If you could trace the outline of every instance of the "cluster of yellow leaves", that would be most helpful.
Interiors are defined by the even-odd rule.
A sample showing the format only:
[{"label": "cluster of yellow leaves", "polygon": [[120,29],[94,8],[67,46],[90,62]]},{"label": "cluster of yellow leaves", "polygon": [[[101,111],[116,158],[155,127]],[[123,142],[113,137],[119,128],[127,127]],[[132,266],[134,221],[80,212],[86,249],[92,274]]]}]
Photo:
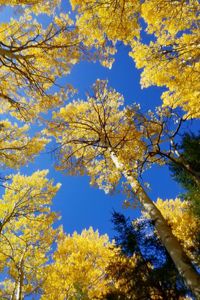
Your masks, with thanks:
[{"label": "cluster of yellow leaves", "polygon": [[112,0],[107,1],[103,0],[99,1],[94,0],[92,1],[88,0],[84,1],[75,0],[71,0],[72,9],[77,9],[79,14],[77,18],[77,24],[80,28],[83,27],[84,31],[82,29],[81,33],[85,36],[91,39],[86,41],[91,44],[97,42],[102,45],[106,44],[106,38],[113,41],[113,42],[122,41],[126,44],[130,42],[135,36],[139,37],[140,32],[140,28],[137,22],[138,17],[140,9],[140,4],[138,0],[130,1],[131,0],[123,1],[125,0],[110,1]]},{"label": "cluster of yellow leaves", "polygon": [[112,67],[113,59],[109,56],[115,54],[115,45],[117,41],[122,41],[126,44],[130,43],[133,37],[139,37],[140,33],[140,28],[138,23],[138,19],[140,8],[140,0],[118,0],[114,1],[110,0],[109,1],[103,0],[98,1],[96,0],[86,0],[82,1],[78,0],[71,0],[72,9],[77,9],[78,13],[76,25],[79,27],[79,34],[83,37],[84,43],[88,46],[94,46],[100,50],[102,48],[104,54],[102,60],[102,64],[108,67]]},{"label": "cluster of yellow leaves", "polygon": [[44,149],[44,148],[48,142],[48,140],[39,136],[35,136],[31,138],[28,136],[27,132],[29,128],[28,125],[23,125],[25,126],[19,127],[16,123],[12,124],[9,120],[5,120],[0,122],[0,163],[1,167],[17,168],[25,164],[29,161],[33,160],[33,159],[40,151]]},{"label": "cluster of yellow leaves", "polygon": [[199,71],[200,67],[199,58],[200,54],[199,41],[200,36],[199,29],[199,1],[196,0],[184,1],[146,0],[141,4],[141,15],[147,25],[146,33],[154,34],[156,40],[146,45],[141,42],[132,42],[132,51],[130,54],[135,60],[137,68],[144,68],[141,79],[141,83],[144,88],[152,85],[163,86],[167,87],[167,91],[162,94],[163,104],[173,108],[182,107],[185,112],[187,117],[200,117],[199,105],[200,89],[200,78]]},{"label": "cluster of yellow leaves", "polygon": [[[199,27],[199,0],[179,1],[153,0],[137,1],[124,0],[108,1],[84,0],[86,1],[71,0],[72,8],[77,9],[78,13],[76,24],[79,28],[79,31],[87,45],[95,47],[103,52],[107,60],[103,61],[104,65],[111,67],[113,60],[112,56],[116,51],[116,42],[120,41],[131,46],[130,56],[134,58],[137,67],[145,69],[142,74],[141,83],[143,87],[147,87],[151,85],[163,86],[167,87],[167,91],[163,93],[162,98],[165,106],[169,106],[173,108],[180,107],[185,111],[187,117],[199,117],[199,99],[200,81],[199,70],[200,66],[199,59],[200,54],[199,41],[200,34]],[[146,24],[147,27],[146,32],[154,37],[148,46],[140,39],[141,24],[138,20],[140,16]]]},{"label": "cluster of yellow leaves", "polygon": [[43,13],[48,14],[52,13],[57,6],[61,3],[61,0],[0,0],[0,5],[12,6],[16,6],[25,7],[26,9],[29,8],[30,12],[32,12],[36,14],[40,14]]},{"label": "cluster of yellow leaves", "polygon": [[115,255],[115,256],[112,261],[110,261],[107,271],[109,278],[112,278],[114,283],[113,287],[111,287],[111,291],[116,294],[118,293],[126,296],[127,298],[125,299],[135,299],[134,294],[134,290],[132,287],[133,283],[135,279],[133,275],[133,271],[137,266],[138,259],[136,255],[131,256],[133,257],[128,257],[124,255],[120,254],[121,255]]},{"label": "cluster of yellow leaves", "polygon": [[73,23],[67,14],[62,14],[52,17],[52,22],[45,28],[39,23],[37,19],[32,19],[32,16],[27,12],[18,19],[11,18],[10,23],[1,23],[0,40],[0,80],[1,78],[0,93],[1,104],[0,111],[1,113],[9,111],[17,117],[24,120],[30,120],[37,116],[38,114],[62,103],[64,95],[64,90],[60,89],[57,93],[53,93],[49,90],[56,82],[57,78],[69,73],[72,66],[79,60],[80,54],[80,49],[79,40],[76,29],[72,27]]},{"label": "cluster of yellow leaves", "polygon": [[123,103],[123,97],[113,89],[107,87],[107,82],[103,81],[96,81],[94,88],[94,97],[88,96],[87,101],[80,100],[75,101],[60,109],[61,110],[53,115],[54,122],[49,127],[48,134],[56,137],[58,143],[60,144],[58,156],[59,162],[58,169],[81,174],[86,173],[91,176],[91,184],[96,184],[107,192],[115,186],[119,181],[121,177],[121,172],[115,166],[111,157],[111,152],[113,149],[122,163],[134,172],[137,168],[137,162],[142,160],[145,149],[145,145],[141,138],[141,134],[136,127],[132,119],[133,115],[129,110],[123,109],[121,107]]},{"label": "cluster of yellow leaves", "polygon": [[195,29],[189,34],[184,34],[179,38],[174,39],[167,37],[167,39],[161,37],[156,42],[152,42],[148,45],[145,45],[139,42],[134,44],[133,51],[129,54],[135,59],[137,68],[144,68],[141,77],[141,83],[144,88],[152,85],[165,86],[169,89],[162,94],[163,105],[173,107],[171,108],[182,107],[187,112],[186,116],[192,118],[199,117],[199,106],[198,108],[199,101],[200,79],[199,72],[200,64],[198,59],[200,55],[199,42],[199,29]]},{"label": "cluster of yellow leaves", "polygon": [[[50,205],[52,200],[59,188],[59,184],[54,186],[52,181],[49,181],[46,177],[48,171],[38,171],[29,176],[23,176],[19,174],[13,176],[11,183],[6,185],[5,193],[0,201],[0,217],[1,221],[0,232],[0,241],[1,245],[0,254],[0,265],[3,276],[0,284],[1,288],[0,295],[3,300],[6,297],[15,297],[12,299],[24,299],[25,296],[37,291],[41,286],[44,279],[43,274],[43,269],[44,265],[48,260],[48,253],[55,238],[57,230],[53,230],[52,226],[57,218],[56,214],[51,212]],[[5,277],[3,281],[4,274]]]},{"label": "cluster of yellow leaves", "polygon": [[43,300],[47,299],[50,300],[79,299],[97,299],[109,290],[112,280],[107,277],[105,271],[109,263],[115,256],[118,250],[113,248],[114,246],[109,240],[107,235],[100,236],[98,232],[91,228],[88,230],[83,230],[81,234],[75,232],[72,236],[68,235],[68,236],[61,232],[58,241],[58,247],[53,256],[54,263],[46,267],[46,279],[43,286],[44,294],[41,298]]},{"label": "cluster of yellow leaves", "polygon": [[183,31],[190,28],[194,25],[195,26],[194,22],[197,21],[197,17],[199,2],[198,0],[180,1],[150,0],[145,0],[141,6],[141,14],[146,22],[148,27],[147,26],[148,33],[152,34],[156,34],[158,37],[162,31],[171,34],[169,35],[175,36],[179,31]]},{"label": "cluster of yellow leaves", "polygon": [[167,221],[169,225],[172,229],[173,234],[177,237],[181,244],[182,244],[185,251],[190,258],[197,263],[199,263],[198,253],[199,245],[198,238],[199,234],[200,222],[197,217],[192,214],[189,208],[189,203],[185,201],[182,201],[178,198],[172,199],[163,201],[162,199],[157,199],[156,205],[161,212],[163,216]]}]

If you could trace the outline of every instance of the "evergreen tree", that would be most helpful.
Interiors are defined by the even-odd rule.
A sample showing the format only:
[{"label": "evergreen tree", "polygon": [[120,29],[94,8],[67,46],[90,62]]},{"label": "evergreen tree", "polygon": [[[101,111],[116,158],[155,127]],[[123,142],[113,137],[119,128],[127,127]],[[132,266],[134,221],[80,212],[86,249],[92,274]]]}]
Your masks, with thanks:
[{"label": "evergreen tree", "polygon": [[178,273],[172,260],[158,238],[155,234],[153,223],[148,219],[140,219],[133,223],[121,213],[114,212],[112,216],[112,222],[116,231],[115,242],[121,249],[122,255],[130,259],[134,256],[138,257],[136,265],[131,266],[127,258],[126,266],[122,265],[115,265],[115,262],[111,263],[108,273],[110,272],[114,278],[123,283],[126,282],[126,293],[122,294],[124,286],[119,286],[119,294],[115,291],[108,295],[107,299],[154,299],[157,297],[156,299],[178,299],[179,296],[184,296],[188,291],[183,282],[183,281]]},{"label": "evergreen tree", "polygon": [[170,162],[169,166],[172,173],[173,178],[179,183],[180,183],[185,190],[185,193],[182,195],[184,199],[190,201],[192,210],[196,216],[200,217],[200,184],[196,179],[200,174],[200,134],[192,134],[186,133],[183,137],[181,142],[177,148],[180,156],[180,160],[184,160],[186,164],[190,167],[196,175],[194,178],[191,173],[187,172],[187,170],[180,165],[173,162]]}]

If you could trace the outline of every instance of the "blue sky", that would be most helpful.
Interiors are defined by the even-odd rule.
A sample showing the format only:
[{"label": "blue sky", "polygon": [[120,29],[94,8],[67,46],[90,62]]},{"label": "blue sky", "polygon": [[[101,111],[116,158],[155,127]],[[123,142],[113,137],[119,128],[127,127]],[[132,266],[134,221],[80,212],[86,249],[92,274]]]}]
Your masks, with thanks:
[{"label": "blue sky", "polygon": [[[107,195],[102,191],[90,186],[88,176],[79,177],[66,176],[54,170],[54,160],[53,155],[46,153],[42,153],[33,163],[21,169],[21,174],[30,174],[39,169],[49,169],[49,178],[53,178],[56,183],[59,182],[63,185],[54,200],[53,206],[53,210],[60,212],[62,217],[60,224],[63,224],[65,232],[71,233],[75,230],[79,232],[83,229],[91,226],[95,229],[99,229],[100,233],[108,233],[111,238],[113,236],[112,225],[110,220],[113,209],[124,213],[132,218],[139,216],[139,210],[122,209],[122,204],[125,199],[125,195],[115,194],[117,195]],[[70,75],[62,79],[62,84],[70,83],[79,90],[80,97],[83,97],[85,93],[89,90],[96,79],[107,79],[112,87],[124,95],[126,105],[135,102],[140,103],[143,111],[147,111],[148,109],[152,109],[161,104],[160,95],[164,89],[153,87],[142,90],[140,86],[140,71],[136,70],[133,61],[128,55],[129,49],[123,45],[119,45],[115,61],[111,70],[104,68],[98,63],[82,62],[73,67]],[[148,192],[154,201],[157,197],[166,198],[174,198],[182,191],[179,185],[172,180],[167,167],[154,167],[146,173],[145,178],[151,185],[151,190]],[[0,14],[1,21],[8,18],[9,10],[2,10]]]}]

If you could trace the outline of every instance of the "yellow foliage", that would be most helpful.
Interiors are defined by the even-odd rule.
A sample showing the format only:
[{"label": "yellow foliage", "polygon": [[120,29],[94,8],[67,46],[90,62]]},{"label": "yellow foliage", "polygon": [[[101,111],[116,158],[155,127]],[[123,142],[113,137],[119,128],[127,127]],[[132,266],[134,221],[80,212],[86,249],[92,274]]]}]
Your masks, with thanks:
[{"label": "yellow foliage", "polygon": [[148,46],[141,43],[134,43],[133,50],[130,54],[135,60],[137,68],[144,68],[141,78],[141,83],[144,88],[152,85],[165,86],[169,89],[162,94],[163,103],[165,106],[169,106],[173,108],[180,107],[186,112],[186,116],[190,118],[199,117],[199,98],[200,82],[199,71],[200,65],[198,59],[200,52],[198,45],[199,35],[199,29],[194,30],[190,34],[184,34],[179,38],[172,39],[172,37],[162,38],[159,39],[155,42],[151,42]]},{"label": "yellow foliage", "polygon": [[162,199],[158,198],[156,205],[161,212],[163,216],[167,221],[169,225],[172,229],[173,234],[176,236],[183,246],[184,250],[191,259],[197,263],[199,259],[198,254],[199,245],[198,238],[200,225],[200,221],[192,214],[189,208],[189,203],[185,201],[181,201],[179,198],[167,200],[163,201]]},{"label": "yellow foliage", "polygon": [[47,300],[82,299],[98,299],[100,296],[108,291],[112,282],[106,275],[105,270],[109,263],[113,259],[117,252],[117,249],[114,249],[114,245],[110,243],[107,235],[100,236],[99,233],[91,228],[88,230],[83,230],[81,234],[75,232],[72,236],[68,235],[68,236],[61,232],[58,241],[57,249],[53,256],[54,263],[46,267],[46,279],[43,286],[44,294],[41,298],[41,300],[49,299]]},{"label": "yellow foliage", "polygon": [[147,24],[147,29],[148,33],[152,34],[156,34],[156,36],[160,36],[161,32],[164,34],[164,32],[174,36],[179,32],[184,30],[189,29],[193,26],[195,27],[195,23],[197,24],[198,19],[198,14],[199,4],[198,0],[180,1],[151,0],[147,0],[142,3],[141,8],[141,14]]},{"label": "yellow foliage", "polygon": [[184,1],[146,0],[141,7],[141,15],[144,19],[147,25],[147,33],[155,35],[156,40],[146,45],[140,42],[132,42],[132,52],[129,54],[135,59],[137,68],[144,68],[141,79],[141,83],[144,88],[152,85],[163,86],[167,87],[167,91],[162,94],[162,98],[164,106],[169,106],[173,108],[180,107],[186,112],[187,117],[192,118],[200,116],[199,104],[200,92],[200,80],[199,71],[200,67],[199,58],[200,54],[199,41],[200,36],[198,22],[199,24],[199,1],[196,0]]},{"label": "yellow foliage", "polygon": [[55,84],[57,78],[69,73],[72,66],[80,59],[80,45],[79,38],[77,34],[77,29],[73,27],[73,23],[67,14],[63,14],[52,16],[51,23],[45,27],[26,10],[25,14],[18,19],[11,18],[9,23],[1,23],[0,40],[4,42],[0,46],[0,77],[1,81],[0,90],[0,98],[1,100],[0,113],[9,112],[16,117],[25,121],[33,119],[43,112],[53,107],[61,104],[66,93],[67,88],[61,89],[56,93],[50,90]]},{"label": "yellow foliage", "polygon": [[114,42],[118,41],[122,41],[126,44],[130,42],[135,36],[139,38],[140,28],[137,22],[138,16],[140,9],[140,2],[137,0],[132,1],[128,0],[108,1],[103,0],[99,1],[94,0],[92,1],[87,0],[83,1],[75,0],[71,0],[72,8],[75,9],[77,8],[79,14],[77,20],[77,24],[83,35],[90,38],[89,44],[97,42],[101,45],[106,44],[106,37]]},{"label": "yellow foliage", "polygon": [[107,192],[115,186],[119,181],[121,177],[121,170],[116,168],[111,157],[111,150],[114,150],[122,163],[133,172],[137,172],[137,163],[143,159],[145,149],[145,145],[141,138],[142,134],[136,127],[132,119],[134,112],[130,113],[128,109],[122,109],[123,97],[113,89],[107,87],[107,82],[103,81],[97,81],[94,86],[94,97],[88,97],[87,101],[80,100],[72,102],[53,115],[54,121],[50,124],[47,134],[55,136],[60,146],[58,156],[59,161],[57,167],[59,170],[66,171],[73,173],[83,174],[87,173],[91,178],[91,184],[96,184]]},{"label": "yellow foliage", "polygon": [[[133,276],[135,268],[137,268],[138,258],[135,254],[131,257],[129,257],[121,254],[119,255],[115,255],[115,256],[110,263],[107,269],[108,276],[112,279],[114,284],[112,288],[113,292],[118,292],[122,294],[127,296],[127,299],[131,299],[134,297],[134,298],[133,299],[136,299],[134,296],[134,279],[135,281],[134,274]],[[141,281],[142,283],[142,279],[141,277]]]},{"label": "yellow foliage", "polygon": [[[50,210],[50,205],[52,200],[59,188],[59,184],[54,186],[52,181],[49,181],[46,177],[48,171],[38,171],[30,176],[23,176],[19,174],[12,176],[12,182],[6,185],[5,193],[0,201],[0,217],[1,221],[0,234],[0,241],[1,245],[0,254],[0,266],[2,271],[0,295],[2,299],[5,297],[16,297],[13,299],[24,299],[25,296],[37,291],[41,286],[44,279],[43,274],[43,268],[48,259],[48,253],[58,231],[51,228],[58,216]],[[20,294],[22,298],[18,298]]]},{"label": "yellow foliage", "polygon": [[27,132],[29,128],[27,125],[20,127],[15,123],[13,125],[9,120],[5,120],[0,122],[0,163],[1,167],[18,168],[23,165],[30,161],[42,150],[43,150],[48,142],[48,140],[39,136],[35,136],[32,138],[29,137]]},{"label": "yellow foliage", "polygon": [[[140,1],[134,0],[101,1],[93,0],[71,0],[72,8],[78,11],[76,24],[79,28],[79,33],[83,36],[84,44],[98,48],[100,55],[99,59],[106,66],[111,67],[113,60],[112,56],[116,51],[116,42],[121,41],[132,48],[130,56],[134,58],[137,68],[144,68],[141,80],[142,87],[147,87],[152,85],[163,86],[168,90],[162,94],[163,105],[173,107],[171,108],[181,107],[186,113],[187,117],[192,118],[200,116],[199,104],[200,92],[200,79],[199,72],[200,66],[199,59],[200,53],[199,40],[200,36],[199,25],[199,0],[179,1],[153,0]],[[155,37],[150,36],[151,42],[147,46],[140,36],[141,29],[145,27],[142,23],[137,20],[141,17],[147,27],[145,31]]]},{"label": "yellow foliage", "polygon": [[53,12],[57,5],[58,6],[61,2],[61,0],[0,0],[0,5],[13,6],[19,6],[25,8],[23,7],[30,9],[30,11],[36,14],[40,14],[42,13],[49,14]]},{"label": "yellow foliage", "polygon": [[139,37],[140,33],[140,27],[138,23],[138,19],[140,8],[140,0],[119,0],[115,1],[109,0],[110,1],[102,0],[99,1],[95,0],[86,0],[82,1],[78,0],[70,0],[73,10],[77,9],[78,13],[76,24],[78,26],[80,35],[83,37],[84,43],[88,46],[94,46],[101,51],[103,49],[103,56],[101,60],[104,66],[111,67],[113,60],[110,56],[116,53],[115,46],[117,41],[122,41],[127,44],[135,37]]}]

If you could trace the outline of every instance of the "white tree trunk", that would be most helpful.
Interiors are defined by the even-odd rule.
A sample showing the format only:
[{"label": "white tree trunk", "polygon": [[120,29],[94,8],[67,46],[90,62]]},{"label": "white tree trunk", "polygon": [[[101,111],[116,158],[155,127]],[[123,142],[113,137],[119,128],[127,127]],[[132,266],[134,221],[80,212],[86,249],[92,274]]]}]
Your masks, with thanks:
[{"label": "white tree trunk", "polygon": [[183,250],[182,247],[177,239],[173,234],[171,230],[166,221],[159,210],[154,203],[148,196],[143,188],[137,180],[126,170],[113,151],[110,151],[112,160],[118,170],[120,170],[123,175],[126,179],[137,195],[137,197],[145,210],[150,216],[154,224],[160,238],[164,246],[168,252],[180,274],[184,278],[185,282],[192,292],[196,297],[196,299],[200,299],[200,276],[193,266],[189,259]]},{"label": "white tree trunk", "polygon": [[20,300],[24,299],[22,297],[22,291],[24,279],[23,265],[23,261],[25,250],[19,262],[18,277],[17,281],[16,296],[16,300]]}]

